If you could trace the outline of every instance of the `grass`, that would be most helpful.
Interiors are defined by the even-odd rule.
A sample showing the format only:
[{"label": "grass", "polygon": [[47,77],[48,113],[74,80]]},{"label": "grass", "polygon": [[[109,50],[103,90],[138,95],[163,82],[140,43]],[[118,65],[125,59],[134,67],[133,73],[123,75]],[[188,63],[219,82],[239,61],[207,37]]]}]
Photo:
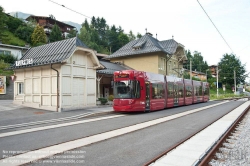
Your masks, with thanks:
[{"label": "grass", "polygon": [[214,100],[227,99],[231,98],[240,97],[244,96],[244,94],[239,95],[235,95],[233,91],[228,89],[224,92],[222,88],[219,88],[218,91],[218,98],[217,95],[217,90],[215,89],[210,89],[210,100]]},{"label": "grass", "polygon": [[20,39],[17,37],[12,33],[8,31],[6,31],[3,33],[7,36],[5,40],[4,38],[2,42],[5,44],[13,45],[18,46],[25,46],[26,42],[25,41]]}]

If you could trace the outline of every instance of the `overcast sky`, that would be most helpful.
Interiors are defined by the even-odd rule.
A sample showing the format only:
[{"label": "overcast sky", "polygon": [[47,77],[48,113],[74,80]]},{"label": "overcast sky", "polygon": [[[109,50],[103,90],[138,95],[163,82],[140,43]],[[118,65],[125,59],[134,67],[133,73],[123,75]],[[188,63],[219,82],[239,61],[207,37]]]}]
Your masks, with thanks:
[{"label": "overcast sky", "polygon": [[[108,25],[112,25],[121,26],[127,34],[131,29],[135,34],[138,32],[145,35],[145,28],[152,33],[154,37],[158,34],[158,40],[164,40],[171,39],[173,35],[175,40],[183,45],[192,52],[199,51],[202,55],[209,65],[217,64],[225,53],[233,53],[216,30],[196,0],[128,0],[124,1],[112,0],[90,0],[86,1],[82,0],[52,0],[56,2],[90,17],[102,17],[106,19]],[[246,68],[249,73],[250,71],[250,0],[199,0],[199,1],[221,33],[236,55],[242,63],[246,63]],[[40,16],[45,16],[54,15],[57,20],[62,21],[72,21],[80,24],[84,21],[86,17],[73,12],[48,0],[42,0],[38,1],[32,0],[3,0],[0,4],[7,13],[18,11]]]}]

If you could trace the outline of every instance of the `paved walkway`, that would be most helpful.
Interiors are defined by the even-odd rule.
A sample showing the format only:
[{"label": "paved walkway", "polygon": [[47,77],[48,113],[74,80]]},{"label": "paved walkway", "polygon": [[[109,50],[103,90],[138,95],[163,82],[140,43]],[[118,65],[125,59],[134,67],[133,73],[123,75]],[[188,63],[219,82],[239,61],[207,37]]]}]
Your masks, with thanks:
[{"label": "paved walkway", "polygon": [[16,105],[12,104],[13,102],[13,100],[0,100],[0,111],[7,111],[17,109],[23,108],[23,106]]}]

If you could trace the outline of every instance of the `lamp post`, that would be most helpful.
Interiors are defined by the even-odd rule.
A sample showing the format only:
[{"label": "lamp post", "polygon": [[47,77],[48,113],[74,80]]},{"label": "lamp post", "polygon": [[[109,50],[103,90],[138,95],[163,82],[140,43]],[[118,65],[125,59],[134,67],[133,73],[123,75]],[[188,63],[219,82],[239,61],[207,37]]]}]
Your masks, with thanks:
[{"label": "lamp post", "polygon": [[236,73],[234,68],[234,95],[236,95]]},{"label": "lamp post", "polygon": [[190,80],[192,80],[192,59],[190,59]]},{"label": "lamp post", "polygon": [[206,83],[207,81],[207,71],[209,71],[209,69],[207,69],[206,72]]},{"label": "lamp post", "polygon": [[218,94],[219,96],[218,91],[218,72],[219,74],[218,64],[217,67],[216,72],[217,70],[216,74],[217,72],[217,97],[218,99]]}]

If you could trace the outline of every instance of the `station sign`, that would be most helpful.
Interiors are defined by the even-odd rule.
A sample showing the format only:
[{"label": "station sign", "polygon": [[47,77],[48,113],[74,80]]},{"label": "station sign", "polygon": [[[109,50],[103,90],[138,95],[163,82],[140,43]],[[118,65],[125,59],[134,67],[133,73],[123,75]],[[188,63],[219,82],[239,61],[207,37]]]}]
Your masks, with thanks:
[{"label": "station sign", "polygon": [[16,66],[21,66],[26,65],[33,64],[33,59],[23,59],[25,60],[20,60],[15,62]]},{"label": "station sign", "polygon": [[115,78],[129,78],[129,74],[118,74],[120,75],[116,75]]}]

